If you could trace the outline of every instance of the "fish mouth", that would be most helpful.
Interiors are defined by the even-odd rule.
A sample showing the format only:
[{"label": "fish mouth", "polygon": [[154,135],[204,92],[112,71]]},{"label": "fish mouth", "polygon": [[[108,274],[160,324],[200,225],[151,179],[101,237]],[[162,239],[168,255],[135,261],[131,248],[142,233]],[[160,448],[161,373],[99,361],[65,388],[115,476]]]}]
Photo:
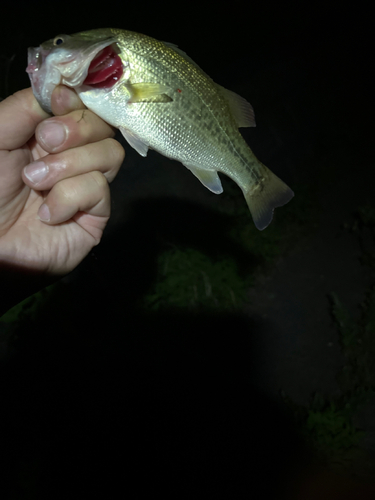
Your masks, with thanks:
[{"label": "fish mouth", "polygon": [[[118,54],[118,50],[113,38],[108,40],[86,47],[81,51],[69,51],[64,57],[53,59],[53,51],[40,47],[28,49],[28,64],[26,71],[29,75],[30,79],[36,80],[40,78],[42,73],[49,74],[56,73],[53,78],[55,85],[61,83],[74,88],[83,85],[89,85],[95,88],[109,88],[116,84],[123,74],[123,62]],[[50,61],[48,71],[45,65]],[[57,78],[58,72],[61,73],[61,77]]]},{"label": "fish mouth", "polygon": [[52,49],[48,46],[32,47],[28,49],[28,65],[26,70],[29,75],[34,95],[41,106],[46,111],[51,113],[51,96],[54,89],[57,85],[62,84],[72,88],[78,88],[84,85],[91,88],[109,89],[115,85],[123,75],[124,68],[115,39],[112,37],[96,43],[88,43],[75,47],[63,47],[59,50]]},{"label": "fish mouth", "polygon": [[28,47],[28,65],[25,71],[30,75],[32,75],[41,69],[41,68],[44,63],[49,51],[41,50],[41,47]]},{"label": "fish mouth", "polygon": [[88,69],[88,73],[83,83],[84,85],[88,85],[95,88],[110,88],[116,84],[123,74],[123,65],[121,59],[114,49],[112,45],[110,45],[99,51],[91,62]]}]

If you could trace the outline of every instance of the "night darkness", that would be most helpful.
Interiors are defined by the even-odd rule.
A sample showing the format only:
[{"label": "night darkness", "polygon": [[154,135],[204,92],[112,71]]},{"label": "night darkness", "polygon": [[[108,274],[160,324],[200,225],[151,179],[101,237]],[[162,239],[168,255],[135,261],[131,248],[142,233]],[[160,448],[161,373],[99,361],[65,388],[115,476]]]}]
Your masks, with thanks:
[{"label": "night darkness", "polygon": [[[314,392],[329,399],[341,396],[335,376],[348,359],[340,350],[337,330],[332,319],[330,295],[334,291],[354,316],[375,281],[375,265],[363,265],[363,248],[374,256],[375,216],[366,227],[358,212],[363,205],[374,211],[373,149],[368,104],[369,35],[366,12],[293,4],[233,1],[220,4],[193,1],[109,2],[99,8],[68,2],[6,7],[0,32],[3,76],[6,61],[13,56],[7,81],[1,78],[0,98],[30,85],[25,69],[28,48],[57,35],[113,26],[142,33],[176,44],[218,83],[244,97],[254,106],[257,128],[241,130],[257,157],[296,191],[288,209],[278,208],[271,226],[255,237],[265,238],[274,231],[281,251],[269,261],[234,244],[228,236],[233,218],[216,210],[222,199],[208,192],[183,166],[152,152],[144,160],[119,137],[126,150],[124,165],[112,185],[112,216],[100,245],[63,282],[36,317],[20,323],[16,336],[4,337],[0,381],[0,462],[2,498],[89,498],[95,491],[110,499],[119,490],[132,499],[148,495],[181,498],[236,498],[335,499],[374,498],[360,487],[375,477],[375,405],[373,395],[356,416],[357,427],[366,430],[363,478],[350,468],[345,486],[312,457],[280,395],[283,391],[297,405],[307,406]],[[252,272],[254,277],[243,308],[234,311],[168,310],[145,312],[140,305],[157,274],[157,257],[165,246],[195,248],[214,260],[223,255],[235,260],[241,272]],[[375,337],[374,321],[368,326]],[[280,226],[286,235],[277,238]]]}]

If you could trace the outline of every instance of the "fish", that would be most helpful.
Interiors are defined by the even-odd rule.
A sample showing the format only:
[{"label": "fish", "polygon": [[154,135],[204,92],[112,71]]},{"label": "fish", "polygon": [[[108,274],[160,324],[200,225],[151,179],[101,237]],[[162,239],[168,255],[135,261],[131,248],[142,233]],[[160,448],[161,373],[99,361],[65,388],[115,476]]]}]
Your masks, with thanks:
[{"label": "fish", "polygon": [[236,183],[242,191],[256,227],[262,231],[271,222],[275,208],[285,205],[294,195],[293,191],[278,177],[258,160],[240,133],[238,128],[255,126],[254,109],[244,98],[214,82],[192,59],[175,44],[159,41],[147,35],[121,29],[107,28],[85,31],[71,35],[63,34],[28,50],[28,73],[35,98],[44,110],[51,113],[51,94],[56,86],[62,84],[74,89],[86,107],[114,127],[119,129],[129,144],[144,158],[150,148],[169,158],[179,161],[193,173],[205,187],[215,194],[224,192],[218,173],[226,175]]}]

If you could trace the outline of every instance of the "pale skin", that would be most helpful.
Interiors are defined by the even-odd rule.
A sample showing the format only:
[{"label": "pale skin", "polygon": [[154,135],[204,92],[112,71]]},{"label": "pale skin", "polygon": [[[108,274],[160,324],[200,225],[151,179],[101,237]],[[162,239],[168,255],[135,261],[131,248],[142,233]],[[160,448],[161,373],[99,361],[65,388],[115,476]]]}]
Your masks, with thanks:
[{"label": "pale skin", "polygon": [[[114,179],[124,159],[124,151],[120,144],[113,139],[114,129],[85,107],[73,90],[59,85],[52,94],[52,105],[53,117],[42,110],[35,99],[29,87],[0,102],[0,285],[1,313],[9,295],[15,295],[13,302],[17,302],[42,286],[74,269],[100,240],[110,215],[110,193],[108,183]],[[45,177],[40,179],[45,164]],[[63,142],[57,146],[59,137]]]}]

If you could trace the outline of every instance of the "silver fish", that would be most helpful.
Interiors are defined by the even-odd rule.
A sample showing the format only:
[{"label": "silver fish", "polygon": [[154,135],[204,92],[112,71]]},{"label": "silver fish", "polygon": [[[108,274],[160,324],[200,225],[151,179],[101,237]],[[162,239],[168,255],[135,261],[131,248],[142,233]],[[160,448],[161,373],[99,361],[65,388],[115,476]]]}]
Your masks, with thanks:
[{"label": "silver fish", "polygon": [[188,56],[175,45],[157,40],[143,34],[117,29],[96,29],[72,35],[60,35],[36,48],[29,48],[27,69],[35,97],[44,110],[51,112],[51,93],[59,83],[73,88],[87,107],[114,127],[119,128],[129,144],[144,157],[150,147],[167,157],[181,162],[212,192],[219,194],[223,191],[218,172],[225,174],[237,183],[242,190],[257,228],[262,230],[271,222],[274,208],[286,204],[293,196],[293,191],[255,157],[239,132],[237,128],[255,126],[254,114],[251,105],[241,97],[217,84],[194,63]]}]

